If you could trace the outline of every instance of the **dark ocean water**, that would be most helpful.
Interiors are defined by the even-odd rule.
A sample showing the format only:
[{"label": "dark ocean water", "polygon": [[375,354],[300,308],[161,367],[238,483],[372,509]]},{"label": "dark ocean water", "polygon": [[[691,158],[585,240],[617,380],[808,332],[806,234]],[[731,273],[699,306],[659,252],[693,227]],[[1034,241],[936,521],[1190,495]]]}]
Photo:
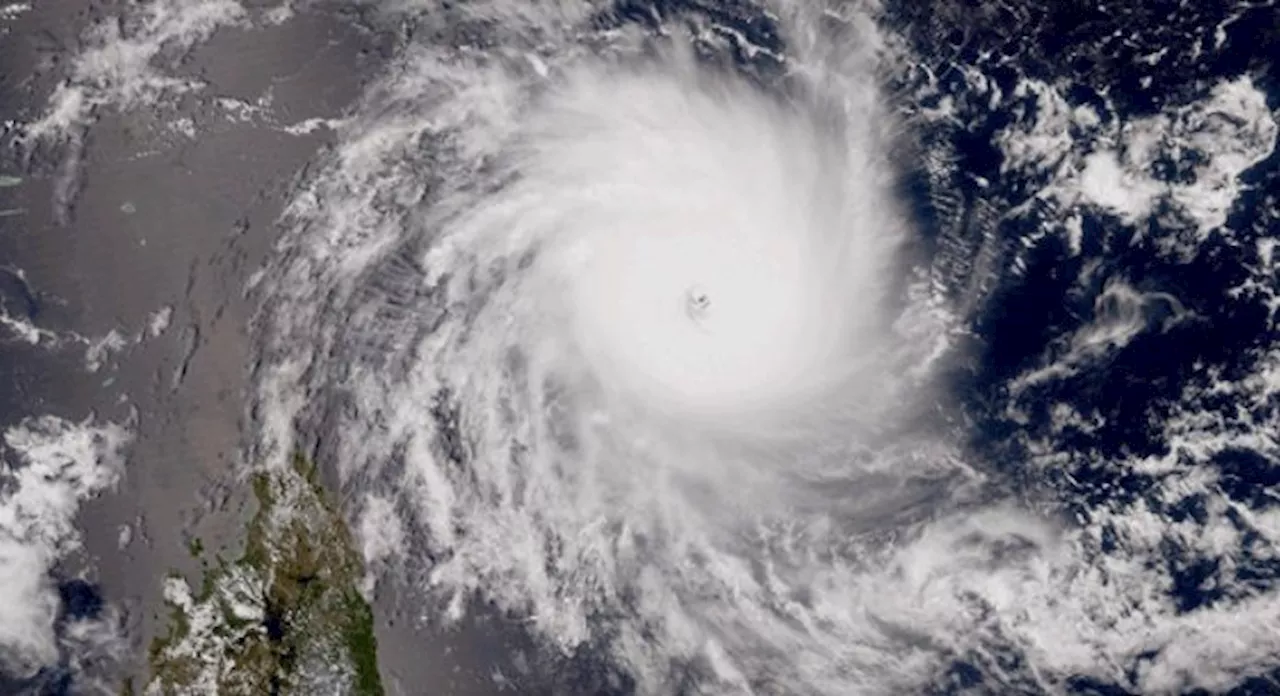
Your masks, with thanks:
[{"label": "dark ocean water", "polygon": [[[1135,225],[1100,210],[1082,215],[1082,247],[1071,250],[1063,237],[1043,238],[1043,229],[1060,221],[1064,210],[1034,198],[1055,176],[1046,170],[1007,173],[1005,158],[993,141],[994,133],[1040,117],[1034,102],[1012,96],[1023,79],[1048,82],[1074,103],[1097,106],[1105,121],[1124,123],[1195,103],[1216,83],[1249,74],[1272,110],[1280,106],[1275,59],[1280,53],[1280,10],[1227,2],[1142,2],[1106,6],[1082,2],[997,4],[927,3],[893,4],[888,8],[942,87],[939,92],[960,104],[955,122],[933,138],[954,150],[955,170],[935,179],[928,195],[936,196],[939,184],[951,189],[943,200],[958,200],[933,219],[962,240],[989,237],[999,260],[1019,259],[1019,268],[986,280],[989,289],[973,321],[975,357],[954,379],[973,424],[973,446],[990,461],[1007,463],[1006,475],[1021,494],[1083,521],[1099,511],[1141,503],[1171,523],[1206,521],[1205,505],[1221,495],[1256,511],[1275,509],[1280,470],[1274,453],[1233,446],[1188,466],[1212,468],[1220,485],[1174,501],[1160,495],[1161,474],[1136,471],[1126,462],[1169,455],[1176,442],[1167,423],[1189,411],[1228,430],[1275,422],[1277,399],[1247,404],[1235,393],[1213,393],[1213,385],[1247,378],[1278,338],[1273,295],[1237,293],[1260,264],[1259,243],[1280,234],[1280,150],[1244,173],[1245,190],[1233,204],[1226,226],[1194,244],[1193,254],[1170,254],[1158,241],[1186,233],[1187,222],[1170,206]],[[1144,308],[1144,331],[1084,369],[1011,394],[1011,382],[1062,349],[1061,340],[1095,321],[1108,277],[1125,277],[1134,287],[1173,296],[1188,319],[1165,326],[1169,308]],[[1280,570],[1272,545],[1246,530],[1244,546],[1224,557],[1207,556],[1170,542],[1154,563],[1167,565],[1175,611],[1188,614],[1234,598],[1274,591]],[[1151,168],[1152,178],[1168,183],[1195,182],[1194,168],[1214,153],[1189,148]],[[977,663],[959,660],[938,693],[1000,692]],[[1260,694],[1280,691],[1280,656],[1270,655],[1227,693]],[[1064,685],[1071,694],[1129,694],[1133,686],[1079,675]],[[1051,409],[1058,402],[1098,416],[1088,429],[1060,426]],[[1048,473],[1023,466],[1046,441],[1066,464]],[[992,81],[978,100],[963,70],[978,70]],[[1101,551],[1116,551],[1104,528]],[[999,218],[1002,212],[1026,205],[1017,216]],[[965,185],[977,176],[993,185]],[[1085,268],[1097,281],[1080,283]],[[1018,416],[1010,418],[1010,401],[1018,403]]]}]

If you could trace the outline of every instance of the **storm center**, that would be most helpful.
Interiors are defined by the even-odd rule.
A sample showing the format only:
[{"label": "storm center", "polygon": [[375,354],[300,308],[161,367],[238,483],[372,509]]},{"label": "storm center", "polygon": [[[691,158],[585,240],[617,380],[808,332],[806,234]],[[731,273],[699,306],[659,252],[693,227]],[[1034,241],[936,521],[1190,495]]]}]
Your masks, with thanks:
[{"label": "storm center", "polygon": [[685,298],[685,306],[686,312],[690,319],[696,322],[703,320],[709,312],[711,303],[711,299],[709,294],[703,286],[696,285],[691,287],[686,291]]}]

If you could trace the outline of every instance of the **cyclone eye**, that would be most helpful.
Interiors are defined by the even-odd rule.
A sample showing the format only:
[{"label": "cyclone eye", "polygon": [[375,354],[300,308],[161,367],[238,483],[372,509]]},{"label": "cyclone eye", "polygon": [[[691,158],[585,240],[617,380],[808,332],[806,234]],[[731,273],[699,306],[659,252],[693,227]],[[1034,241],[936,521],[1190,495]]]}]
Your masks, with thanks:
[{"label": "cyclone eye", "polygon": [[704,288],[695,285],[687,290],[685,296],[685,309],[688,316],[695,321],[700,321],[706,317],[710,309],[711,299],[709,294]]}]

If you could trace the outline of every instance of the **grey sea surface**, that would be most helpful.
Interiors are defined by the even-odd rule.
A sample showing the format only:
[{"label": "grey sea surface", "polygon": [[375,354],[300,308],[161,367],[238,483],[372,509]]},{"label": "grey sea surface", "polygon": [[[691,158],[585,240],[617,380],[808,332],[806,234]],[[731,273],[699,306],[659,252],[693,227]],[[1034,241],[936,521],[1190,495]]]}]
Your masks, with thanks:
[{"label": "grey sea surface", "polygon": [[[104,601],[124,610],[129,653],[123,673],[147,683],[146,647],[168,619],[160,597],[163,577],[178,572],[197,585],[203,568],[192,547],[235,554],[252,507],[247,483],[235,463],[241,452],[250,351],[247,327],[252,309],[244,288],[273,243],[273,224],[295,178],[332,134],[325,125],[283,129],[280,124],[337,118],[358,94],[362,81],[378,63],[378,36],[339,14],[314,10],[273,26],[223,29],[181,58],[175,74],[194,76],[206,84],[199,92],[181,96],[173,110],[100,110],[83,130],[83,145],[71,153],[65,145],[25,147],[10,128],[0,207],[0,264],[7,311],[17,301],[30,325],[58,336],[90,337],[79,340],[6,341],[0,345],[0,413],[8,424],[36,414],[54,413],[75,422],[93,416],[133,424],[135,437],[117,490],[84,503],[77,518],[84,537],[82,554],[64,560],[59,575],[86,574]],[[29,122],[39,117],[89,23],[118,10],[110,4],[75,1],[41,3],[8,21],[0,41],[0,121]],[[377,611],[382,660],[393,693],[416,693],[422,670],[441,666],[397,645],[411,642],[412,622],[395,623],[389,597]],[[85,366],[93,339],[114,332],[125,346],[104,349],[95,370]],[[228,116],[229,109],[269,104],[270,124],[250,110]]]}]

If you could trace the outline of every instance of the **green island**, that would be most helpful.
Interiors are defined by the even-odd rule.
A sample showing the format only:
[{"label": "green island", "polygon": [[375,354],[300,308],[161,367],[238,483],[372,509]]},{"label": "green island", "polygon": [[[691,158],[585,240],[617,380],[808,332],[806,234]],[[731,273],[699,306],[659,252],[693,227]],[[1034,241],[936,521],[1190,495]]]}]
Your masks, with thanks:
[{"label": "green island", "polygon": [[[377,649],[371,609],[360,590],[363,577],[362,563],[340,510],[320,483],[315,464],[303,456],[294,456],[291,467],[254,473],[251,480],[257,507],[245,530],[243,551],[238,559],[225,560],[220,555],[207,564],[200,587],[194,591],[181,575],[171,575],[165,580],[164,597],[169,610],[167,630],[153,640],[148,653],[150,678],[143,693],[170,695],[275,695],[331,693],[358,696],[381,696],[384,692],[377,666]],[[195,556],[204,550],[197,540],[188,547]],[[126,684],[123,694],[133,693],[132,684]]]}]

